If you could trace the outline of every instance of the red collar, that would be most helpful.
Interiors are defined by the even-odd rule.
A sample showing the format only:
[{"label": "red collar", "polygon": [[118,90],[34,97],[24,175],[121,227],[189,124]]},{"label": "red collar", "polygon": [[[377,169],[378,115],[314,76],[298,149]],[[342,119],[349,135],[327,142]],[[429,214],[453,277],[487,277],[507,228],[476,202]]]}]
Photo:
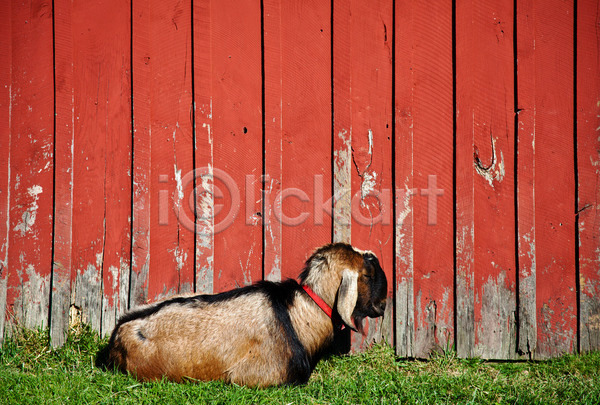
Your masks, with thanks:
[{"label": "red collar", "polygon": [[306,285],[302,285],[303,288],[306,292],[321,309],[327,314],[329,318],[332,318],[333,312],[331,307],[320,297],[309,287]]},{"label": "red collar", "polygon": [[338,328],[340,330],[344,330],[345,326],[343,322],[339,319],[339,315],[336,315],[334,320],[333,309],[319,296],[309,287],[306,285],[302,285],[302,288],[333,322],[334,328]]}]

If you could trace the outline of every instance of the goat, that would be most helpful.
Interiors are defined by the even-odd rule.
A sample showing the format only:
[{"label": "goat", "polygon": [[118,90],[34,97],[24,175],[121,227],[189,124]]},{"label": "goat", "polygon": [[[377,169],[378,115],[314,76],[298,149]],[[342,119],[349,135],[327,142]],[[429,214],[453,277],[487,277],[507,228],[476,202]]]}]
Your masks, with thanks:
[{"label": "goat", "polygon": [[336,243],[318,248],[307,261],[298,281],[291,279],[277,283],[264,281],[245,287],[214,295],[181,296],[134,309],[119,320],[106,347],[99,355],[99,364],[132,374],[141,380],[154,380],[164,378],[179,382],[186,380],[220,380],[237,384],[260,387],[284,384],[303,384],[307,382],[315,365],[333,344],[334,329],[346,326],[354,330],[360,329],[364,318],[382,316],[386,305],[387,279],[374,253],[357,250],[348,244]]}]

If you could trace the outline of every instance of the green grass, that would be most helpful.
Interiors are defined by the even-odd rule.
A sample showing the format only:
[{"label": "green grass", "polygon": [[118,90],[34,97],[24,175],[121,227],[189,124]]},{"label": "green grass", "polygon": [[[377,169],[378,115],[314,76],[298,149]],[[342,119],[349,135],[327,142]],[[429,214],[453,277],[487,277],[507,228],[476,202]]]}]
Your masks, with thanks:
[{"label": "green grass", "polygon": [[427,361],[398,360],[388,346],[376,346],[365,353],[331,358],[320,363],[306,386],[254,389],[215,382],[178,384],[165,381],[150,383],[141,383],[127,375],[102,371],[94,367],[95,354],[106,341],[101,339],[86,326],[70,332],[67,344],[58,350],[50,349],[46,331],[22,331],[14,338],[6,341],[0,352],[0,404],[68,404],[157,403],[161,404],[214,403],[278,403],[283,404],[340,403],[421,403],[425,404],[442,403],[508,403],[525,403],[554,404],[579,403],[600,404],[600,352],[578,356],[570,355],[544,362],[525,362],[497,363],[457,359],[450,350]]}]

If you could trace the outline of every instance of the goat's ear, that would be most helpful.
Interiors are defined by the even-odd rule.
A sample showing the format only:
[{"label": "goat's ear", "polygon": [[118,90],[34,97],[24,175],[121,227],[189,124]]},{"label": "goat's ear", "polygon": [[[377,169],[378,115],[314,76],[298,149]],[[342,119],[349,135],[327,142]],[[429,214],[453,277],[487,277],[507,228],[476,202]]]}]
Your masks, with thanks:
[{"label": "goat's ear", "polygon": [[354,331],[357,331],[352,320],[352,314],[356,305],[358,294],[358,289],[357,285],[358,275],[356,272],[347,269],[343,271],[342,278],[338,291],[337,306],[337,310],[343,322]]}]

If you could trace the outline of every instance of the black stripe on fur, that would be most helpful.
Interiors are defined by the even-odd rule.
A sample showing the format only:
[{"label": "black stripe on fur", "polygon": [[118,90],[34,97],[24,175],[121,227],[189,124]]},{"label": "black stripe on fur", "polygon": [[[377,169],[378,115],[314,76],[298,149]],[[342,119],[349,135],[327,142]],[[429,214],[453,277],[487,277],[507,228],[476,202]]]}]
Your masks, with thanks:
[{"label": "black stripe on fur", "polygon": [[164,308],[172,305],[187,306],[202,303],[212,303],[226,301],[250,293],[256,292],[257,288],[257,284],[212,295],[200,295],[185,297],[177,297],[165,300],[149,306],[133,310],[123,315],[119,320],[115,329],[116,330],[120,325],[134,320],[148,317],[158,312]]},{"label": "black stripe on fur", "polygon": [[307,351],[300,341],[294,328],[291,321],[288,310],[293,304],[295,293],[301,290],[300,285],[294,280],[288,280],[280,283],[264,282],[259,283],[265,293],[270,300],[275,316],[284,331],[288,347],[290,348],[291,356],[288,366],[287,384],[305,384],[308,380],[312,371],[312,366]]}]

